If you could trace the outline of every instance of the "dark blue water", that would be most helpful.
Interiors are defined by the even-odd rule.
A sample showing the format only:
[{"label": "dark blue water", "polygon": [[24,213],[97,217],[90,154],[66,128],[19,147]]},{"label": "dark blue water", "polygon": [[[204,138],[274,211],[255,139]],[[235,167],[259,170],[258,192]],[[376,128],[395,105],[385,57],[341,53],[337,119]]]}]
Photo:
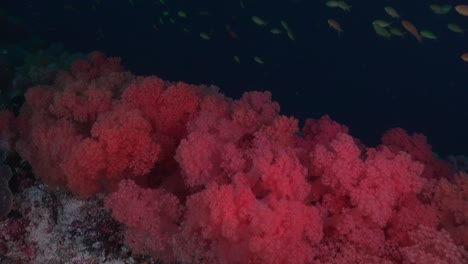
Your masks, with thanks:
[{"label": "dark blue water", "polygon": [[[447,23],[456,23],[468,30],[468,19],[452,11],[446,15],[433,15],[428,5],[439,1],[348,1],[352,7],[351,12],[327,8],[324,1],[312,0],[244,1],[246,7],[242,9],[238,0],[210,1],[167,1],[138,0],[88,1],[84,0],[66,1],[38,1],[8,0],[4,7],[9,14],[22,19],[26,35],[37,35],[51,42],[60,42],[71,52],[104,51],[107,55],[122,57],[125,67],[136,74],[147,75],[153,74],[165,79],[200,84],[216,84],[226,95],[237,98],[247,90],[271,90],[274,99],[280,103],[283,113],[303,120],[308,117],[315,118],[327,113],[337,121],[350,127],[350,133],[371,146],[377,144],[383,131],[393,127],[402,127],[408,131],[426,134],[435,152],[443,155],[468,153],[468,63],[460,59],[461,54],[468,51],[468,34],[458,35],[447,30]],[[383,11],[386,4],[394,7],[404,19],[411,21],[420,29],[429,29],[438,36],[438,40],[425,40],[420,44],[412,37],[384,39],[376,35],[372,27],[373,19],[386,19],[401,28],[399,21],[393,20]],[[270,25],[281,28],[279,20],[286,20],[297,39],[293,42],[284,35],[277,36],[269,32]],[[345,31],[340,36],[327,26],[327,19],[337,19]],[[261,17],[270,24],[265,28],[259,27],[250,20],[253,15]],[[211,33],[211,41],[199,38],[199,32]],[[10,32],[3,37],[21,38],[21,32]],[[227,24],[239,39],[233,39],[226,30]],[[176,15],[181,9],[188,15],[185,20]],[[264,65],[254,62],[253,56],[262,57]],[[233,61],[234,54],[240,58],[240,65]],[[452,6],[462,1],[449,1]],[[164,24],[159,23],[162,16]],[[209,15],[200,15],[202,11]]]}]

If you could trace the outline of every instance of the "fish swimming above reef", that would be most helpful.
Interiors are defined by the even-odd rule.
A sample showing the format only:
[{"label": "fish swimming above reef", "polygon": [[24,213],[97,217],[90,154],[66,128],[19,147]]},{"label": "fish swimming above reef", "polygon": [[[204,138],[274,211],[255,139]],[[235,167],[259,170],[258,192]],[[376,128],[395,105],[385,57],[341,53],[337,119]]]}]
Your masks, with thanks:
[{"label": "fish swimming above reef", "polygon": [[352,6],[348,5],[345,1],[338,1],[330,0],[325,3],[327,7],[335,8],[339,8],[345,11],[350,11]]},{"label": "fish swimming above reef", "polygon": [[423,37],[421,35],[418,31],[416,27],[410,22],[406,20],[402,20],[401,25],[402,23],[403,28],[406,30],[418,40],[418,42],[422,42],[423,41]]},{"label": "fish swimming above reef", "polygon": [[391,27],[390,26],[389,31],[393,36],[402,37],[406,36],[404,35],[406,34],[399,29],[400,28]]},{"label": "fish swimming above reef", "polygon": [[261,18],[257,16],[252,16],[251,18],[254,23],[259,26],[266,26],[268,23],[264,20]]},{"label": "fish swimming above reef", "polygon": [[330,28],[331,28],[338,32],[339,35],[344,32],[344,31],[341,26],[337,21],[332,19],[328,19],[327,21]]},{"label": "fish swimming above reef", "polygon": [[351,6],[349,5],[344,1],[337,1],[338,3],[338,8],[342,9],[344,11],[349,11],[351,10]]},{"label": "fish swimming above reef", "polygon": [[255,56],[254,59],[255,62],[259,64],[264,64],[264,63],[263,59],[259,58],[261,57]]},{"label": "fish swimming above reef", "polygon": [[271,30],[270,28],[270,32],[273,34],[281,34],[283,31],[280,29],[276,28],[272,28]]},{"label": "fish swimming above reef", "polygon": [[286,21],[285,20],[281,20],[280,22],[282,26],[286,31],[289,30],[290,30],[290,29]]},{"label": "fish swimming above reef", "polygon": [[377,19],[379,20],[375,20],[371,23],[376,24],[381,27],[386,28],[384,27],[389,27],[392,23],[393,22],[388,22],[383,20]]},{"label": "fish swimming above reef", "polygon": [[431,4],[429,7],[433,12],[434,14],[443,15],[448,14],[452,8],[452,6],[450,5],[443,5],[443,6],[435,4]]},{"label": "fish swimming above reef", "polygon": [[455,8],[456,12],[460,14],[460,15],[467,16],[468,16],[468,5],[459,5],[455,6]]},{"label": "fish swimming above reef", "polygon": [[177,15],[181,18],[187,18],[187,14],[183,11],[181,10],[177,12]]},{"label": "fish swimming above reef", "polygon": [[286,33],[289,39],[291,39],[293,41],[297,40],[296,39],[294,34],[289,26],[285,20],[281,20],[280,23],[285,31],[286,31]]},{"label": "fish swimming above reef", "polygon": [[392,35],[385,27],[383,27],[376,23],[373,23],[373,27],[375,32],[380,36],[387,39],[390,39]]},{"label": "fish swimming above reef", "polygon": [[420,33],[423,37],[427,39],[436,40],[437,38],[437,36],[432,32],[428,30],[421,30]]},{"label": "fish swimming above reef", "polygon": [[330,0],[332,1],[328,1],[325,3],[327,7],[336,8],[338,8],[339,4],[338,6],[338,1]]},{"label": "fish swimming above reef", "polygon": [[453,23],[449,23],[448,25],[447,23],[447,28],[451,31],[455,33],[462,34],[464,33],[464,29],[463,29],[457,24]]},{"label": "fish swimming above reef", "polygon": [[468,53],[464,53],[460,56],[463,61],[468,62]]},{"label": "fish swimming above reef", "polygon": [[200,32],[199,36],[203,39],[206,40],[210,40],[211,38],[211,37],[208,33],[204,32]]},{"label": "fish swimming above reef", "polygon": [[392,7],[391,6],[387,6],[385,7],[384,8],[385,12],[390,16],[393,18],[398,19],[400,18],[400,16],[398,12]]}]

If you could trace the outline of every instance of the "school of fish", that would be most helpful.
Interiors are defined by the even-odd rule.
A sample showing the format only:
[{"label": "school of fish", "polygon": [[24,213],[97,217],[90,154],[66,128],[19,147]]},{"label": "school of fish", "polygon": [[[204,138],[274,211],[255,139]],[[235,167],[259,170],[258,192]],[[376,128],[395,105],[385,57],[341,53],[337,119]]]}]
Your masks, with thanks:
[{"label": "school of fish", "polygon": [[[436,32],[419,26],[425,21],[418,21],[404,15],[405,10],[401,7],[402,12],[393,6],[383,6],[381,16],[369,22],[373,30],[377,36],[388,40],[394,38],[404,39],[408,34],[419,43],[426,41],[437,41],[442,32]],[[195,12],[187,12],[184,10],[173,10],[168,1],[164,0],[159,0],[154,3],[159,6],[161,11],[160,15],[156,18],[152,28],[157,31],[166,24],[178,24],[182,32],[189,34],[194,33],[200,37],[201,41],[209,41],[225,34],[234,40],[239,40],[241,37],[237,30],[240,23],[236,23],[240,18],[232,16],[231,23],[227,23],[224,27],[225,31],[221,32],[217,32],[211,28],[200,29],[196,30],[192,28],[188,22],[191,17],[209,17],[213,15],[208,11],[200,9]],[[463,35],[468,28],[468,0],[466,4],[452,5],[448,3],[446,4],[429,4],[426,11],[430,13],[434,16],[446,16],[450,22],[446,23],[446,30],[454,34]],[[259,14],[252,14],[249,16],[252,27],[256,27],[256,30],[263,31],[275,38],[284,37],[295,43],[296,36],[292,28],[285,19],[277,18],[273,19],[265,17]],[[349,0],[324,0],[324,6],[336,12],[337,16],[342,16],[352,12],[353,8]],[[326,19],[323,23],[328,25],[329,28],[337,32],[338,36],[345,35],[345,29],[340,22],[340,18],[331,17]],[[252,55],[250,59],[242,60],[254,62],[259,65],[263,65],[267,62],[258,55]],[[466,21],[463,26],[451,21],[453,16],[459,16],[466,17]],[[250,0],[239,0],[239,7],[243,10],[248,11]],[[239,54],[231,54],[233,62],[239,64],[241,63],[241,58]],[[463,61],[468,62],[468,46],[466,46],[467,52],[460,54],[460,57]],[[129,0],[130,5],[135,6],[134,0]]]}]

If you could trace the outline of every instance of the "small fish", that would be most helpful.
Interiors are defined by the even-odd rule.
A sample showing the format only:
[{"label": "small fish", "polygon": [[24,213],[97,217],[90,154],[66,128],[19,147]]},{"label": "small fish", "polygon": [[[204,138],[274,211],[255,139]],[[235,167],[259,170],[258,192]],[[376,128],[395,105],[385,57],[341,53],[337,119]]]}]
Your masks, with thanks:
[{"label": "small fish", "polygon": [[240,6],[243,10],[245,8],[245,4],[244,4],[243,0],[240,0]]},{"label": "small fish", "polygon": [[377,23],[373,23],[373,26],[374,30],[377,34],[378,35],[386,39],[390,39],[392,35],[386,28],[381,26]]},{"label": "small fish", "polygon": [[260,57],[255,56],[254,59],[255,62],[259,64],[262,64],[263,66],[264,62]]},{"label": "small fish", "polygon": [[392,27],[388,29],[390,30],[389,31],[392,35],[400,37],[404,37],[405,33],[404,33],[398,28]]},{"label": "small fish", "polygon": [[421,30],[420,33],[424,38],[435,40],[437,39],[437,36],[432,32],[428,30]]},{"label": "small fish", "polygon": [[286,31],[289,30],[289,27],[286,21],[282,20],[280,22],[282,26]]},{"label": "small fish", "polygon": [[434,14],[443,15],[450,13],[451,7],[450,5],[446,5],[442,6],[434,4],[432,4],[428,7],[433,11]]},{"label": "small fish", "polygon": [[468,62],[468,53],[463,53],[460,57],[463,61]]},{"label": "small fish", "polygon": [[447,24],[448,29],[455,33],[462,34],[464,33],[464,29],[462,29],[459,25],[452,23],[448,23],[450,24]]},{"label": "small fish", "polygon": [[448,13],[449,13],[449,12],[452,8],[452,6],[450,5],[443,5],[442,8],[443,12]]},{"label": "small fish", "polygon": [[289,39],[293,41],[297,40],[296,39],[295,36],[291,30],[287,30],[287,32],[286,32]]},{"label": "small fish", "polygon": [[456,7],[455,5],[455,9],[460,15],[467,16],[468,16],[468,5],[457,5]]},{"label": "small fish", "polygon": [[240,59],[236,54],[234,57],[233,55],[233,59],[236,63],[240,64]]},{"label": "small fish", "polygon": [[342,32],[344,32],[342,28],[341,27],[341,26],[337,21],[332,19],[328,19],[327,21],[329,26],[330,27],[334,29],[334,30],[338,32],[339,36]]},{"label": "small fish", "polygon": [[181,11],[178,11],[177,15],[181,18],[187,18],[187,15],[184,11],[180,10]]},{"label": "small fish", "polygon": [[283,31],[280,29],[276,28],[272,28],[271,30],[270,28],[270,32],[273,34],[281,34]]},{"label": "small fish", "polygon": [[389,26],[393,23],[392,22],[388,22],[383,20],[374,20],[372,23],[384,28]]},{"label": "small fish", "polygon": [[402,20],[401,25],[402,23],[403,28],[409,32],[412,35],[420,42],[424,41],[423,40],[423,38],[420,34],[415,26],[410,22],[406,20]]},{"label": "small fish", "polygon": [[339,6],[338,1],[336,1],[330,0],[332,1],[328,1],[325,3],[327,7],[336,8],[340,7]]},{"label": "small fish", "polygon": [[210,40],[211,38],[211,37],[208,33],[204,32],[200,32],[199,36],[203,39],[206,40]]},{"label": "small fish", "polygon": [[254,23],[259,26],[266,26],[268,23],[261,18],[257,16],[252,16],[251,18]]},{"label": "small fish", "polygon": [[390,6],[385,6],[387,7],[384,7],[385,12],[390,16],[393,18],[398,19],[400,18],[399,14],[394,8]]},{"label": "small fish", "polygon": [[344,1],[338,1],[330,0],[325,3],[327,7],[335,8],[339,8],[345,11],[350,11],[351,7]]},{"label": "small fish", "polygon": [[135,4],[133,0],[129,0],[130,5],[135,6]]},{"label": "small fish", "polygon": [[349,11],[347,12],[351,11],[351,7],[353,7],[349,5],[344,1],[340,1],[336,2],[338,3],[338,8],[342,9],[344,11]]}]

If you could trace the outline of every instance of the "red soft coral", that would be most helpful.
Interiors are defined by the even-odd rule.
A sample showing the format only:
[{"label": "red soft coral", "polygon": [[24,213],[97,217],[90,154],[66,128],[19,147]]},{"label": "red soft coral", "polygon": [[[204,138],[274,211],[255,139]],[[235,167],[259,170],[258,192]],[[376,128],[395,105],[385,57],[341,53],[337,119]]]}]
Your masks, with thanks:
[{"label": "red soft coral", "polygon": [[310,164],[309,171],[314,176],[320,176],[323,184],[332,188],[336,191],[342,193],[346,193],[353,189],[362,173],[364,168],[364,164],[360,157],[361,155],[361,151],[356,144],[353,138],[346,134],[341,133],[335,135],[336,139],[332,140],[326,144],[317,144],[310,153]]},{"label": "red soft coral", "polygon": [[[37,176],[42,177],[50,186],[66,188],[74,193],[86,198],[99,192],[113,190],[121,179],[128,178],[141,180],[154,169],[156,162],[171,163],[177,145],[186,132],[186,123],[194,118],[199,109],[200,100],[205,91],[181,82],[174,84],[166,83],[154,77],[135,79],[133,75],[124,71],[119,59],[106,57],[100,53],[93,53],[88,60],[79,60],[73,64],[71,72],[61,72],[53,85],[30,88],[26,94],[26,101],[16,122],[22,126],[16,145],[17,151],[30,162]],[[152,179],[147,182],[158,182]]]},{"label": "red soft coral", "polygon": [[439,219],[439,224],[451,234],[452,238],[457,245],[462,245],[468,251],[468,175],[463,173],[462,173],[455,176],[452,182],[444,178],[437,180],[432,180],[425,185],[425,189],[423,191],[424,198],[429,201],[436,212]]},{"label": "red soft coral", "polygon": [[160,190],[144,189],[129,180],[124,180],[119,185],[119,189],[107,197],[105,203],[106,207],[112,209],[112,215],[118,221],[126,223],[127,227],[125,238],[125,243],[131,247],[135,254],[149,254],[162,260],[167,261],[172,261],[176,260],[174,255],[170,246],[171,237],[177,229],[177,223],[181,215],[181,209],[179,201],[174,195]]},{"label": "red soft coral", "polygon": [[413,159],[424,164],[425,168],[422,176],[426,178],[433,178],[450,177],[452,174],[452,170],[450,164],[442,160],[437,159],[432,152],[432,147],[428,144],[427,139],[424,135],[415,133],[411,136],[404,130],[400,128],[396,128],[386,131],[382,138],[382,144],[396,153],[400,151],[404,151],[411,155]]},{"label": "red soft coral", "polygon": [[364,175],[357,186],[350,191],[351,202],[361,211],[363,215],[368,217],[375,223],[382,227],[384,227],[393,214],[394,207],[407,195],[419,193],[423,186],[424,180],[420,177],[424,168],[423,165],[412,160],[408,154],[401,152],[396,155],[385,149],[379,151],[372,150],[368,151],[368,157],[365,163],[365,170]]},{"label": "red soft coral", "polygon": [[270,92],[247,92],[238,100],[232,100],[220,94],[212,87],[166,82],[156,77],[136,77],[125,71],[117,59],[109,59],[95,52],[89,60],[76,62],[69,73],[60,73],[53,85],[30,88],[26,94],[26,102],[14,123],[17,131],[15,149],[30,162],[35,174],[51,186],[65,188],[85,199],[99,192],[110,192],[105,201],[115,219],[127,226],[125,242],[136,254],[148,254],[167,261],[185,261],[207,263],[317,263],[415,263],[433,258],[443,263],[467,261],[467,220],[468,180],[465,174],[447,176],[442,169],[446,164],[432,156],[430,146],[422,135],[410,136],[398,129],[387,132],[381,145],[370,149],[348,134],[348,129],[325,116],[318,120],[308,120],[301,135],[298,131],[298,120],[279,115],[279,105],[272,101]]},{"label": "red soft coral", "polygon": [[410,237],[412,244],[411,246],[403,247],[400,250],[403,258],[402,263],[430,263],[453,264],[461,264],[466,263],[466,251],[464,251],[462,247],[457,247],[453,242],[448,232],[444,231],[438,231],[432,228],[424,226],[420,226],[417,230],[410,232]]},{"label": "red soft coral", "polygon": [[243,185],[229,186],[210,185],[205,191],[190,196],[187,202],[188,209],[181,234],[176,235],[175,241],[178,255],[185,261],[195,261],[200,258],[204,259],[203,263],[309,263],[313,255],[311,246],[319,242],[322,238],[321,223],[317,210],[312,206],[307,206],[301,203],[282,200],[268,205],[261,201],[256,200],[252,192]]}]

